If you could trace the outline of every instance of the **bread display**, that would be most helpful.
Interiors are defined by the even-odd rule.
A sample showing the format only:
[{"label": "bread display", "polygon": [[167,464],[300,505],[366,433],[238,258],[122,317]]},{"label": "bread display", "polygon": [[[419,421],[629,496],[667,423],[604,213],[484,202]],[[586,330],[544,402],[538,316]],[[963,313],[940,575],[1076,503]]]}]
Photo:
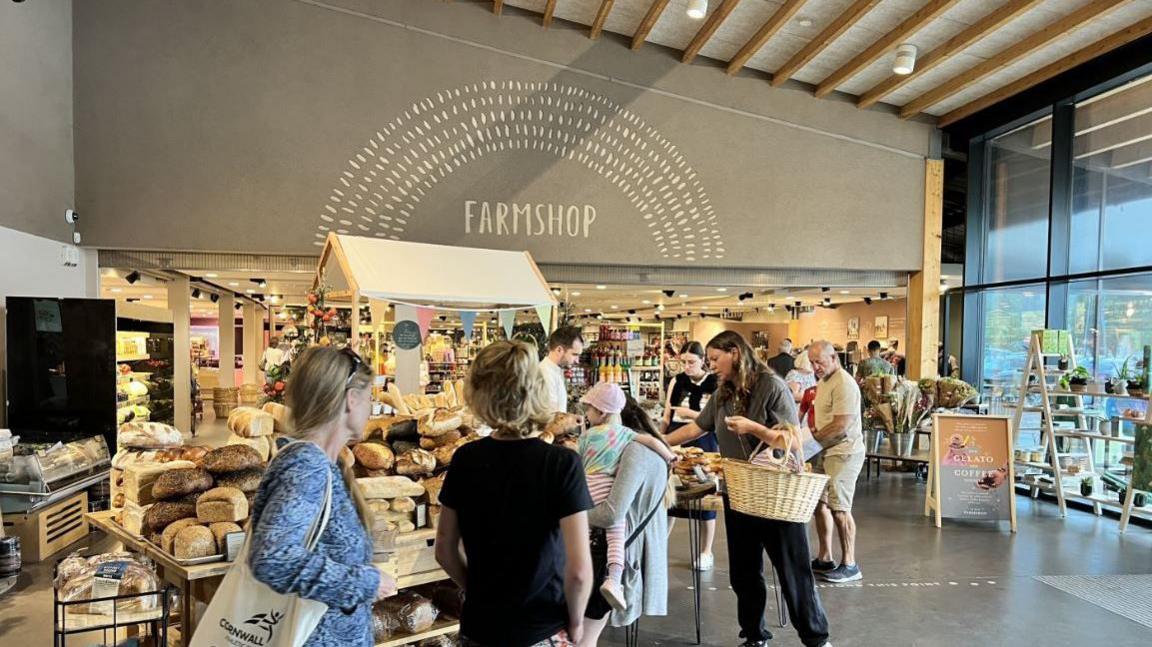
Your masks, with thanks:
[{"label": "bread display", "polygon": [[242,445],[250,447],[257,452],[262,462],[266,462],[272,458],[275,454],[275,443],[272,436],[244,437],[233,433],[228,439],[226,443],[227,446],[236,445]]},{"label": "bread display", "polygon": [[416,647],[459,647],[461,643],[456,635],[441,634],[443,635],[436,636],[422,640]]},{"label": "bread display", "polygon": [[209,524],[208,528],[212,532],[216,545],[216,554],[226,554],[227,535],[236,532],[242,532],[241,526],[233,522],[216,522]]},{"label": "bread display", "polygon": [[145,505],[154,502],[156,498],[152,489],[154,484],[162,474],[178,469],[191,469],[195,468],[193,463],[185,461],[173,461],[165,463],[152,463],[140,462],[127,465],[122,473],[117,492],[123,494],[126,501],[130,501],[140,505]]},{"label": "bread display", "polygon": [[416,501],[410,497],[397,497],[399,498],[392,499],[390,503],[391,510],[403,513],[409,513],[415,511],[417,506]]},{"label": "bread display", "polygon": [[180,519],[166,526],[161,533],[161,541],[160,545],[162,549],[169,554],[173,554],[173,543],[178,533],[185,528],[191,526],[200,524],[199,520],[195,517],[187,517],[189,518]]},{"label": "bread display", "polygon": [[444,409],[437,409],[430,414],[420,417],[418,430],[421,437],[437,437],[460,428],[464,422],[460,412]]},{"label": "bread display", "polygon": [[200,468],[193,467],[189,468],[171,469],[162,472],[157,476],[152,486],[152,497],[161,501],[168,500],[206,491],[212,488],[214,483],[213,478],[208,472]]},{"label": "bread display", "polygon": [[144,534],[144,520],[145,514],[150,506],[146,505],[145,506],[139,505],[131,501],[126,501],[118,516],[118,523],[134,536],[140,536]]},{"label": "bread display", "polygon": [[369,510],[373,516],[382,516],[383,514],[391,511],[391,502],[387,499],[369,499],[367,503]]},{"label": "bread display", "polygon": [[208,452],[202,462],[202,467],[213,474],[220,473],[235,473],[263,466],[264,461],[256,450],[246,445],[228,445]]},{"label": "bread display", "polygon": [[393,468],[396,459],[392,449],[381,443],[365,442],[356,445],[352,450],[357,463],[371,470],[388,470]]},{"label": "bread display", "polygon": [[228,522],[237,522],[247,519],[249,511],[248,501],[243,492],[236,488],[224,487],[217,487],[202,494],[196,504],[196,515],[201,523]]},{"label": "bread display", "polygon": [[[144,514],[142,531],[149,534],[154,533],[158,535],[165,528],[176,521],[184,518],[196,516],[196,505],[191,503],[181,503],[166,501],[160,501],[152,505]],[[158,540],[153,543],[161,544]]]},{"label": "bread display", "polygon": [[[96,561],[99,556],[89,559],[86,567],[70,569],[70,576],[65,579],[58,577],[58,598],[60,602],[72,602],[91,599],[98,596],[93,596],[93,588],[96,575],[101,564],[123,563],[123,571],[115,595],[124,596],[155,591],[160,588],[160,582],[154,571],[135,560],[116,554],[115,559],[108,561]],[[155,610],[160,602],[157,595],[130,597],[114,602],[116,613],[143,612]],[[67,607],[67,614],[103,614],[112,615],[113,601],[101,603],[71,605]]]},{"label": "bread display", "polygon": [[424,593],[431,599],[442,615],[454,618],[460,618],[463,610],[463,591],[449,580],[431,585],[424,589]]},{"label": "bread display", "polygon": [[403,496],[419,497],[425,493],[424,489],[420,484],[402,476],[383,476],[385,477],[361,478],[356,479],[357,484],[365,499],[392,499]]},{"label": "bread display", "polygon": [[214,480],[217,487],[235,488],[245,493],[253,493],[257,491],[263,476],[264,470],[260,468],[256,468],[238,472],[228,473],[217,476]]},{"label": "bread display", "polygon": [[435,437],[422,437],[419,442],[421,448],[427,450],[433,450],[440,447],[452,444],[458,441],[462,438],[462,433],[457,429]]},{"label": "bread display", "polygon": [[172,461],[189,461],[197,465],[199,465],[203,458],[210,450],[210,448],[201,446],[186,446],[186,447],[167,449],[169,450],[161,450],[158,457],[161,462]]},{"label": "bread display", "polygon": [[437,466],[437,459],[433,454],[425,450],[419,449],[414,449],[402,455],[397,459],[395,469],[398,474],[405,476],[414,476],[431,475]]},{"label": "bread display", "polygon": [[428,495],[428,502],[432,505],[439,505],[439,494],[443,486],[445,475],[442,474],[437,476],[425,479],[419,483],[425,488]]},{"label": "bread display", "polygon": [[273,417],[274,425],[274,433],[281,434],[285,433],[287,429],[288,409],[282,404],[275,402],[267,402],[261,407],[262,411],[269,414]]},{"label": "bread display", "polygon": [[396,440],[390,442],[394,454],[398,456],[416,449],[420,449],[418,441],[412,441]]},{"label": "bread display", "polygon": [[439,611],[430,600],[414,592],[406,591],[377,602],[374,610],[389,616],[402,631],[413,634],[419,633],[429,630],[439,615]]},{"label": "bread display", "polygon": [[157,449],[177,447],[183,445],[183,439],[181,433],[175,427],[157,422],[133,422],[125,422],[118,428],[117,439],[117,444],[121,447],[143,449]]},{"label": "bread display", "polygon": [[242,437],[251,438],[274,435],[275,429],[275,420],[272,414],[253,407],[238,407],[229,414],[227,422],[229,429],[235,434]]},{"label": "bread display", "polygon": [[210,529],[201,525],[191,525],[180,530],[175,536],[172,553],[177,559],[192,559],[212,556],[217,554],[215,539]]}]

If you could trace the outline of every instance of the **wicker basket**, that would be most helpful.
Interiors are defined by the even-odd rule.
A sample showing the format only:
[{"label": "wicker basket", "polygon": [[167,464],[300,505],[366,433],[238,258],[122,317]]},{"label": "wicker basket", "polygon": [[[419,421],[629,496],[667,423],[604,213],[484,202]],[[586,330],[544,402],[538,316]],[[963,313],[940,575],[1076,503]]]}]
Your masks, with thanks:
[{"label": "wicker basket", "polygon": [[239,395],[239,389],[232,387],[217,387],[213,389],[213,407],[216,418],[227,418],[231,411],[237,407]]},{"label": "wicker basket", "polygon": [[[771,454],[760,455],[774,466],[756,465],[745,460],[723,459],[721,463],[728,493],[728,502],[733,510],[757,517],[785,522],[808,523],[828,483],[828,477],[824,474],[812,474],[804,472],[803,462],[796,456],[795,469],[800,471],[791,471],[785,466],[790,462],[786,458],[802,446],[795,428],[788,427],[786,432],[781,435],[782,443],[777,444],[785,453],[785,458],[773,459]],[[764,451],[771,452],[771,447]]]},{"label": "wicker basket", "polygon": [[260,402],[264,396],[262,387],[254,384],[243,384],[239,389],[239,404],[243,406],[254,407],[259,406]]}]

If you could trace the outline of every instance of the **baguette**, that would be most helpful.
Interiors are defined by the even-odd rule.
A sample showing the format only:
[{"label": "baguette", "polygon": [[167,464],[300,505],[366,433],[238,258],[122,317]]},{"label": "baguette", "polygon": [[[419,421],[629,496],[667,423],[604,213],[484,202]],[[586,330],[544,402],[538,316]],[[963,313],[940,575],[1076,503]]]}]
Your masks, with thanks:
[{"label": "baguette", "polygon": [[383,477],[361,478],[355,479],[365,499],[392,499],[403,496],[418,497],[426,493],[423,487],[410,479],[400,476],[381,476]]},{"label": "baguette", "polygon": [[403,415],[411,415],[411,411],[408,406],[404,396],[395,382],[390,382],[388,385],[387,391],[391,399],[398,414]]},{"label": "baguette", "polygon": [[414,499],[410,497],[399,497],[391,500],[390,505],[391,510],[400,513],[409,513],[416,510],[417,505]]}]

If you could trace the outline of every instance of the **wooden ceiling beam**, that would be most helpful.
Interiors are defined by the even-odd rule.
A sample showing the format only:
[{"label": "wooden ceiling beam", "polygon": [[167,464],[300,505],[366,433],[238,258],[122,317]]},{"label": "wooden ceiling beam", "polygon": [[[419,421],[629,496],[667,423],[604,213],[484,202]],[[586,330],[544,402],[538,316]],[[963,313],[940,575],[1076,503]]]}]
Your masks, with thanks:
[{"label": "wooden ceiling beam", "polygon": [[991,93],[953,110],[941,117],[939,123],[941,127],[949,125],[987,107],[1065,72],[1081,64],[1152,33],[1152,17],[1148,17],[1104,39],[1083,48]]},{"label": "wooden ceiling beam", "polygon": [[493,0],[493,5],[492,9],[493,13],[497,15],[501,15],[502,11],[503,4],[503,0]]},{"label": "wooden ceiling beam", "polygon": [[835,71],[820,83],[815,91],[815,96],[822,98],[881,57],[905,42],[907,38],[921,29],[956,4],[960,0],[932,0],[862,52]]},{"label": "wooden ceiling beam", "polygon": [[641,48],[649,34],[662,15],[670,0],[654,0],[633,36],[631,47],[632,51]]},{"label": "wooden ceiling beam", "polygon": [[744,66],[802,7],[807,0],[787,0],[764,24],[756,33],[738,52],[729,63],[726,73],[733,75],[740,71]]},{"label": "wooden ceiling beam", "polygon": [[1053,22],[1037,32],[986,59],[982,62],[905,104],[900,111],[901,118],[910,118],[958,93],[964,89],[1075,30],[1095,18],[1129,0],[1094,0],[1076,11]]},{"label": "wooden ceiling beam", "polygon": [[691,63],[698,53],[711,38],[719,27],[728,17],[740,2],[740,0],[724,0],[721,4],[707,19],[683,53],[682,63]]},{"label": "wooden ceiling beam", "polygon": [[771,86],[778,87],[784,83],[825,49],[841,35],[867,13],[878,4],[880,0],[857,0],[838,16],[833,22],[774,73],[771,82]]},{"label": "wooden ceiling beam", "polygon": [[547,29],[552,23],[557,0],[546,0],[546,1],[542,18],[542,26]]},{"label": "wooden ceiling beam", "polygon": [[591,26],[589,34],[589,39],[594,39],[598,38],[602,31],[607,18],[614,4],[614,0],[602,0],[599,8]]},{"label": "wooden ceiling beam", "polygon": [[857,108],[868,108],[895,91],[956,55],[968,47],[1040,3],[1043,0],[1014,0],[984,17],[930,52],[919,57],[911,75],[893,75],[864,93],[858,101]]}]

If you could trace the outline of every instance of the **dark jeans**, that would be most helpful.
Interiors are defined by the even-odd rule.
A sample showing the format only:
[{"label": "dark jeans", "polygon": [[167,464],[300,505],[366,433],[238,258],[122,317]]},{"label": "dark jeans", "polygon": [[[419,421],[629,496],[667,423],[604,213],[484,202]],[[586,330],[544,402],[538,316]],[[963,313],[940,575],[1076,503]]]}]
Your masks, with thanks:
[{"label": "dark jeans", "polygon": [[765,550],[777,572],[791,621],[806,647],[820,647],[828,638],[828,624],[822,604],[816,592],[805,524],[769,520],[747,515],[731,510],[725,497],[725,520],[729,558],[730,582],[738,600],[738,620],[744,639],[763,640],[770,636],[765,623],[768,590],[764,573],[764,556]]}]

